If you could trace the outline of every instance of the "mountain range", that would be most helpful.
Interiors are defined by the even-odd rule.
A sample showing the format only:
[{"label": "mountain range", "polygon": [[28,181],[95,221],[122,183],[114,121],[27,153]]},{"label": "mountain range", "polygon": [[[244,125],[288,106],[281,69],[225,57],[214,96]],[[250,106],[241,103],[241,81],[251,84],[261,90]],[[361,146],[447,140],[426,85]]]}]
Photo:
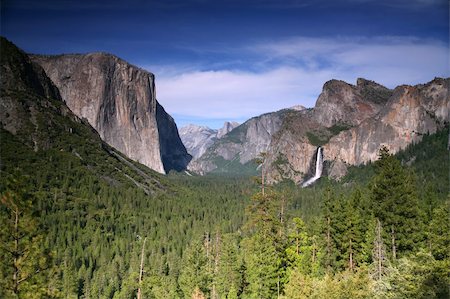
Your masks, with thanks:
[{"label": "mountain range", "polygon": [[[376,160],[379,147],[386,146],[393,154],[420,140],[424,134],[434,133],[448,124],[450,107],[449,94],[450,78],[436,78],[427,83],[413,86],[403,85],[390,89],[372,81],[360,78],[355,85],[337,80],[331,80],[325,83],[314,107],[308,109],[298,106],[254,117],[241,124],[227,121],[219,131],[193,124],[178,130],[173,119],[156,100],[154,75],[128,63],[114,55],[103,53],[48,55],[28,55],[2,37],[2,64],[1,127],[36,151],[42,149],[54,147],[60,133],[68,131],[73,134],[73,126],[66,124],[75,122],[86,131],[94,132],[108,155],[136,161],[160,173],[189,170],[202,175],[209,173],[253,174],[257,172],[256,158],[262,153],[266,153],[262,167],[269,183],[275,183],[287,178],[300,184],[313,174],[318,146],[322,148],[324,167],[323,174],[337,180],[346,174],[349,165],[359,165]],[[62,117],[64,125],[57,125],[51,121]],[[80,149],[71,148],[72,155],[80,155]],[[58,126],[58,134],[53,129]]]},{"label": "mountain range", "polygon": [[236,122],[228,122],[228,121],[224,123],[223,127],[217,130],[204,126],[194,125],[196,124],[190,124],[184,127],[180,128],[179,133],[180,133],[180,137],[188,152],[194,159],[198,158],[203,155],[208,148],[217,140],[224,136],[240,124]]},{"label": "mountain range", "polygon": [[[28,55],[6,39],[0,38],[1,53],[0,58],[1,82],[0,113],[1,153],[0,166],[3,177],[22,171],[32,174],[31,179],[37,182],[44,176],[44,182],[61,186],[68,183],[58,179],[69,173],[78,178],[80,182],[84,179],[99,179],[108,185],[126,188],[131,187],[141,189],[148,194],[153,194],[159,190],[166,189],[163,176],[128,158],[123,154],[103,141],[97,131],[91,126],[87,120],[76,115],[64,102],[59,90],[41,67],[30,59]],[[51,175],[57,177],[56,181],[48,181]]]},{"label": "mountain range", "polygon": [[234,129],[222,138],[214,141],[201,156],[191,161],[188,167],[191,171],[201,174],[231,172],[231,173],[256,172],[257,165],[251,163],[263,152],[267,153],[263,166],[269,183],[275,183],[287,178],[299,184],[312,175],[315,165],[317,148],[322,146],[325,163],[324,175],[338,180],[344,176],[349,165],[359,165],[376,160],[380,148],[385,145],[393,154],[420,140],[424,134],[432,134],[448,124],[450,107],[449,94],[450,78],[436,78],[427,83],[413,86],[403,85],[390,89],[370,80],[359,78],[354,85],[336,79],[326,82],[314,108],[306,109],[301,108],[286,109],[252,118]]}]

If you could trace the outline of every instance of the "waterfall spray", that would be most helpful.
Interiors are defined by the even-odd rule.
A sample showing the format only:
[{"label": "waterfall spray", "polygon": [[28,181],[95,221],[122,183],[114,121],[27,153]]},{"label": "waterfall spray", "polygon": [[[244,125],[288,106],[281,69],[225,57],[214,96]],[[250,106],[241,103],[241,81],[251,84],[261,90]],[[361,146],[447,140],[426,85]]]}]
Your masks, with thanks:
[{"label": "waterfall spray", "polygon": [[306,187],[310,185],[320,178],[322,174],[323,166],[322,148],[320,147],[318,147],[316,159],[316,163],[315,172],[314,176],[312,177],[302,184],[302,187]]}]

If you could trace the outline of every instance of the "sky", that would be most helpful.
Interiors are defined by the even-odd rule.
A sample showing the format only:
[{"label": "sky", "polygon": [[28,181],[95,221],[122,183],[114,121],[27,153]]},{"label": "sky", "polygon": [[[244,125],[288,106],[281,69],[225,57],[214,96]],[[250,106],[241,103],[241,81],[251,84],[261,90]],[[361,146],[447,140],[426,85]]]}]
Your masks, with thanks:
[{"label": "sky", "polygon": [[124,1],[76,0],[2,0],[0,33],[27,52],[45,54],[109,52],[155,74],[157,99],[174,118],[179,128],[190,123],[218,128],[226,121],[242,122],[254,116],[298,105],[313,107],[326,81],[338,78],[354,85],[358,77],[373,80],[390,88],[403,84],[416,84],[428,82],[435,77],[449,77],[449,0],[264,0],[130,0]]}]

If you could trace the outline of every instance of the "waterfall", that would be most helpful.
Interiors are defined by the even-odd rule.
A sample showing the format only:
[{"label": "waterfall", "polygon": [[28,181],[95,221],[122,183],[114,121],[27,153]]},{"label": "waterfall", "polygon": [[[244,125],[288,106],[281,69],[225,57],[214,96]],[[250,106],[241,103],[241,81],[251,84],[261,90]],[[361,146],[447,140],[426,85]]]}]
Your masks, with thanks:
[{"label": "waterfall", "polygon": [[302,184],[302,187],[306,187],[310,185],[320,178],[322,174],[323,166],[322,148],[320,147],[318,147],[316,159],[316,163],[315,172],[314,176],[309,179]]}]

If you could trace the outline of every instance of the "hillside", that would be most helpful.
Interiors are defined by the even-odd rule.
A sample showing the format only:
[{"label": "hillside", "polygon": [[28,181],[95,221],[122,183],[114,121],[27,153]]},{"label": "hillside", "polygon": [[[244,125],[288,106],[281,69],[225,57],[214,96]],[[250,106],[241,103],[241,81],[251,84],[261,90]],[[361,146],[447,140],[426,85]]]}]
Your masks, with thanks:
[{"label": "hillside", "polygon": [[[385,298],[448,298],[450,229],[448,221],[449,126],[445,123],[393,155],[386,149],[378,152],[380,159],[375,162],[349,167],[347,174],[337,181],[322,177],[311,187],[301,188],[289,179],[267,187],[258,178],[250,179],[248,173],[261,174],[251,160],[273,138],[278,138],[293,125],[290,121],[309,116],[314,110],[287,110],[252,119],[228,133],[208,151],[214,154],[221,153],[232,160],[215,161],[217,170],[240,171],[244,176],[230,175],[187,176],[180,173],[161,174],[127,158],[105,142],[88,122],[75,115],[65,104],[58,89],[41,68],[10,42],[2,39],[1,49],[0,144],[0,298],[136,298],[139,292],[143,298]],[[329,141],[352,128],[331,127],[327,129]],[[227,151],[225,145],[234,143],[238,151]],[[324,168],[326,175],[331,169],[327,161]],[[313,121],[302,128],[315,128]],[[368,120],[356,120],[362,124]]]}]

